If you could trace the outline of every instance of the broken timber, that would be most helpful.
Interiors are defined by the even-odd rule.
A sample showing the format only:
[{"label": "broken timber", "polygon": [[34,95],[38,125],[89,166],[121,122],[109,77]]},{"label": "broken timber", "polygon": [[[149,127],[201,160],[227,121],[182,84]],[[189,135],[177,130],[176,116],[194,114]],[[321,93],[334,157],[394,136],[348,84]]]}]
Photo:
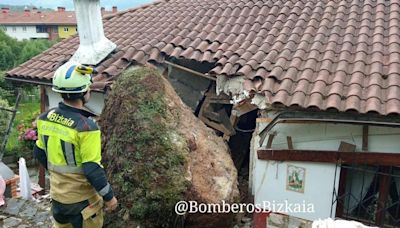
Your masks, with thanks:
[{"label": "broken timber", "polygon": [[167,61],[165,61],[166,64],[181,70],[188,72],[197,76],[203,77],[211,80],[216,81],[216,77],[210,76],[206,74],[201,73],[190,69],[174,63]]},{"label": "broken timber", "polygon": [[229,136],[236,134],[236,132],[233,125],[232,126],[232,121],[230,117],[225,109],[224,105],[230,104],[230,98],[226,95],[221,95],[217,96],[215,93],[215,85],[210,88],[210,89],[205,95],[205,99],[201,107],[199,114],[199,119],[203,122],[208,126],[223,133],[224,135]]},{"label": "broken timber", "polygon": [[391,153],[369,152],[351,152],[329,151],[307,150],[288,150],[284,149],[280,150],[270,149],[257,150],[258,159],[263,160],[288,161],[320,162],[327,163],[336,163],[359,164],[370,165],[393,166],[400,166],[400,160],[399,153]]},{"label": "broken timber", "polygon": [[291,136],[287,136],[287,139],[288,149],[293,150],[294,149],[292,140]]}]

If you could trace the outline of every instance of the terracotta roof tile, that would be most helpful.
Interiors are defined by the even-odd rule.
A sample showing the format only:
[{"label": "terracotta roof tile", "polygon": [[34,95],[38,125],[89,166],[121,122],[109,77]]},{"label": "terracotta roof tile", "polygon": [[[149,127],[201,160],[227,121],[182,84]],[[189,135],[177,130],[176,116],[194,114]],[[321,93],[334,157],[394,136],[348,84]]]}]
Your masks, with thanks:
[{"label": "terracotta roof tile", "polygon": [[[357,1],[339,0],[285,0],[268,1],[254,0],[250,1],[240,0],[172,0],[157,2],[146,7],[128,10],[104,18],[105,35],[118,44],[118,51],[97,66],[98,74],[94,79],[98,84],[95,88],[103,88],[116,76],[132,63],[161,62],[171,57],[188,59],[214,64],[214,68],[208,72],[213,75],[223,74],[232,77],[245,75],[244,88],[249,91],[265,95],[267,102],[272,104],[324,110],[333,109],[339,111],[346,111],[364,113],[372,112],[384,115],[400,113],[400,0]],[[8,72],[8,77],[43,79],[49,79],[56,68],[71,57],[80,42],[77,36],[63,41],[38,57],[31,60]]]}]

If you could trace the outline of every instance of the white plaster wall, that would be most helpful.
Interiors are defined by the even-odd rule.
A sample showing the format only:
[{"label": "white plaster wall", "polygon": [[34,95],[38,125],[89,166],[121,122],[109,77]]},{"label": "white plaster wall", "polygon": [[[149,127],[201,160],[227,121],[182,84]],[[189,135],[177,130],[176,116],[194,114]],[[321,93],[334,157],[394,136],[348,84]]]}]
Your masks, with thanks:
[{"label": "white plaster wall", "polygon": [[[37,33],[36,30],[36,26],[24,26],[26,27],[26,31],[23,31],[23,26],[19,25],[8,25],[7,24],[5,33],[11,37],[15,38],[18,40],[28,39],[35,38],[41,38],[48,39],[49,35],[48,33]],[[15,27],[15,31],[13,31],[13,27]]]},{"label": "white plaster wall", "polygon": [[[276,132],[276,135],[273,141],[273,148],[278,149],[288,149],[286,136],[292,136],[293,145],[295,149],[335,150],[339,149],[340,141],[348,142],[356,145],[356,151],[362,151],[362,126],[349,124],[319,123],[296,124],[277,124],[270,132]],[[369,126],[369,135],[368,139],[369,151],[376,152],[400,152],[400,142],[398,138],[400,134],[400,128],[373,126]],[[263,142],[266,143],[267,139]]]},{"label": "white plaster wall", "polygon": [[[92,91],[90,101],[84,105],[90,110],[95,113],[95,114],[100,115],[103,109],[105,96],[103,93],[93,92]],[[63,101],[62,100],[61,96],[57,93],[53,92],[50,87],[46,87],[46,92],[48,96],[49,100],[49,108],[57,107],[59,102]]]},{"label": "white plaster wall", "polygon": [[[335,164],[321,163],[293,162],[286,162],[266,161],[257,159],[258,139],[252,150],[253,164],[253,183],[252,188],[256,204],[261,204],[265,201],[270,201],[281,202],[285,200],[294,203],[302,203],[304,199],[307,203],[314,203],[315,213],[288,213],[286,214],[304,219],[311,220],[330,217],[335,215],[335,206],[331,209],[334,185],[336,190],[338,189],[338,182],[340,174],[340,168],[336,168]],[[270,131],[276,134],[272,144],[272,148],[279,149],[288,149],[286,136],[291,136],[292,138],[294,149],[337,150],[341,141],[351,143],[357,145],[356,150],[360,152],[362,144],[362,126],[346,124],[320,123],[296,124],[282,123],[277,125]],[[369,151],[376,152],[400,152],[400,140],[398,140],[400,133],[400,128],[381,127],[369,126]],[[306,168],[304,193],[293,192],[286,189],[287,167],[290,164]],[[259,132],[267,124],[258,124]],[[269,140],[266,138],[265,143]]]},{"label": "white plaster wall", "polygon": [[105,96],[103,93],[93,92],[91,93],[91,97],[88,103],[84,105],[88,108],[88,109],[92,111],[98,115],[100,115],[102,111],[104,106]]},{"label": "white plaster wall", "polygon": [[62,100],[61,96],[57,93],[53,92],[51,89],[51,87],[46,87],[46,93],[48,97],[49,105],[48,109],[52,108],[57,107],[59,102],[63,101]]},{"label": "white plaster wall", "polygon": [[[265,202],[275,203],[275,205],[284,204],[286,200],[289,204],[296,204],[303,205],[307,210],[308,204],[312,204],[313,213],[305,211],[300,213],[288,210],[289,211],[280,211],[289,215],[304,219],[311,220],[330,217],[333,191],[334,184],[337,190],[340,172],[337,170],[335,179],[335,165],[319,163],[291,162],[262,161],[257,159],[254,173],[255,189],[255,203],[261,205]],[[299,167],[305,168],[305,184],[304,193],[295,192],[286,189],[287,169],[288,165],[293,165]],[[279,212],[280,209],[276,208],[275,212]],[[335,212],[335,206],[331,209]]]},{"label": "white plaster wall", "polygon": [[[249,178],[248,189],[250,194],[254,196],[255,195],[254,188],[254,178],[255,162],[257,158],[256,155],[257,147],[258,149],[257,144],[259,141],[260,140],[258,135],[256,130],[255,132],[254,130],[252,137],[250,145],[249,162]],[[259,122],[258,124],[257,122],[256,129],[258,129]]]}]

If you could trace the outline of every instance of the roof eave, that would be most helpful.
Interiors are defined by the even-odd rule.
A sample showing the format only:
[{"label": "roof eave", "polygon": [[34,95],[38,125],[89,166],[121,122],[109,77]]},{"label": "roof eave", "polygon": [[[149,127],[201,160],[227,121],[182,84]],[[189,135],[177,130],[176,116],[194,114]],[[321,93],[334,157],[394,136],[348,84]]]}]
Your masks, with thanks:
[{"label": "roof eave", "polygon": [[[32,79],[17,77],[13,76],[6,74],[6,75],[5,79],[14,82],[19,82],[41,86],[47,86],[51,87],[52,85],[52,84],[51,80],[44,80],[36,79],[30,78]],[[103,90],[99,89],[91,89],[92,92],[103,93],[107,92],[106,91],[106,89]]]},{"label": "roof eave", "polygon": [[5,79],[11,81],[16,82],[20,82],[28,84],[40,85],[47,86],[52,86],[52,84],[50,80],[44,80],[24,78],[17,77],[6,74],[6,75]]}]

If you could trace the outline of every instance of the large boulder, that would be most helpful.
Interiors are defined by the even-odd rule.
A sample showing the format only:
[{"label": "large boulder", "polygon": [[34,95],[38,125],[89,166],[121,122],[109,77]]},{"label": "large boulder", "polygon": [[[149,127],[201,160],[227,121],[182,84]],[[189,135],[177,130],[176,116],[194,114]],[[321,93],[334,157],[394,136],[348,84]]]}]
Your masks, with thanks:
[{"label": "large boulder", "polygon": [[233,214],[188,214],[179,217],[175,212],[175,204],[182,200],[192,200],[201,203],[232,203],[237,201],[239,197],[237,182],[237,172],[230,156],[228,147],[225,142],[193,115],[192,111],[185,105],[167,80],[154,69],[144,67],[137,69],[129,69],[120,76],[114,83],[112,89],[108,95],[100,120],[102,135],[103,163],[106,167],[108,177],[119,200],[120,208],[106,219],[106,225],[113,227],[141,225],[145,227],[165,227],[180,226],[184,223],[185,227],[230,227],[233,221]]}]

